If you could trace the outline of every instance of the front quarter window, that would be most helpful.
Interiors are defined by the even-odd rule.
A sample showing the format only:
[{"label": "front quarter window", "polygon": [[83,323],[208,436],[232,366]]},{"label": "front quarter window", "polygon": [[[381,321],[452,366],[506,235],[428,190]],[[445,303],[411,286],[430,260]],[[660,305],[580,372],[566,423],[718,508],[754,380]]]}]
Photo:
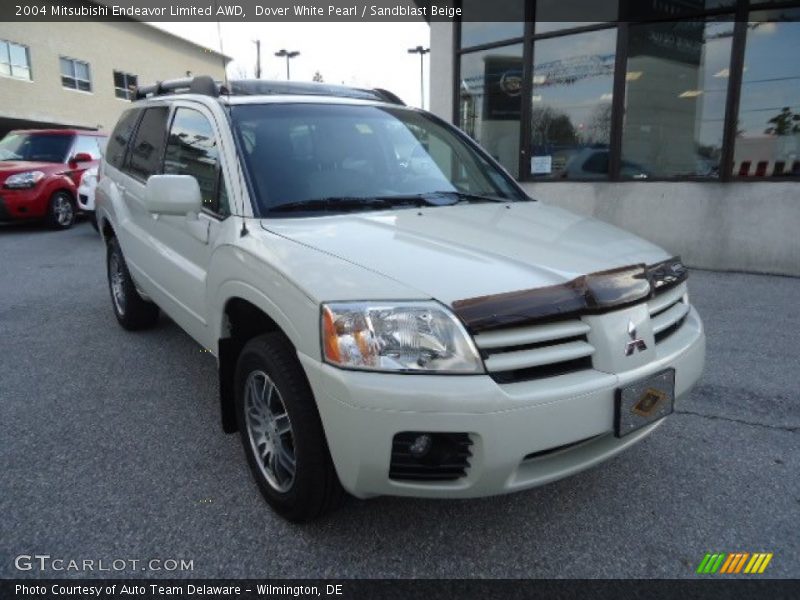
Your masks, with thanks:
[{"label": "front quarter window", "polygon": [[420,112],[400,108],[362,105],[308,104],[239,105],[232,108],[232,120],[260,213],[276,216],[288,207],[304,212],[336,212],[393,207],[393,203],[409,207],[426,203],[439,205],[467,201],[515,201],[528,199],[509,177],[483,156],[451,128]]}]

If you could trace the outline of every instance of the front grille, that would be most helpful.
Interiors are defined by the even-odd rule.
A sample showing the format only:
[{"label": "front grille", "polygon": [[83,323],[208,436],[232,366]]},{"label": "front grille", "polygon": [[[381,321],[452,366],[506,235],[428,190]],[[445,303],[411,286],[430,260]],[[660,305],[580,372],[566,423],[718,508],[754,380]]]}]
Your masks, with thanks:
[{"label": "front grille", "polygon": [[1,195],[0,197],[0,220],[6,220],[10,219],[10,215],[8,212],[3,199]]},{"label": "front grille", "polygon": [[690,309],[686,294],[686,285],[682,284],[656,294],[647,304],[656,344],[661,343],[677,331],[685,321]]},{"label": "front grille", "polygon": [[395,480],[436,482],[456,480],[465,476],[470,463],[472,441],[467,433],[426,433],[434,439],[430,449],[424,456],[416,457],[409,450],[418,436],[427,435],[423,432],[403,432],[395,435],[393,439],[389,478]]},{"label": "front grille", "polygon": [[590,326],[577,318],[563,321],[523,327],[502,329],[475,334],[474,340],[482,355],[488,373],[496,382],[504,384],[556,376],[591,369],[591,356],[596,349],[588,343],[586,335],[590,330]]}]

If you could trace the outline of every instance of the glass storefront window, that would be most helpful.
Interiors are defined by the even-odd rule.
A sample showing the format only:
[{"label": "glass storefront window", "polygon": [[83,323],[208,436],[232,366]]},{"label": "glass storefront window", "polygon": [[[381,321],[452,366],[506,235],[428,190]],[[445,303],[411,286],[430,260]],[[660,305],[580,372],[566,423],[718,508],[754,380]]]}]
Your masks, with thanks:
[{"label": "glass storefront window", "polygon": [[522,37],[524,28],[524,24],[520,22],[471,22],[463,21],[461,28],[461,48],[467,48],[492,43],[513,38]]},{"label": "glass storefront window", "polygon": [[603,179],[608,177],[608,158],[611,127],[611,115],[617,29],[609,29],[535,41],[534,48],[533,90],[531,100],[531,152],[530,173],[534,178]]},{"label": "glass storefront window", "polygon": [[752,13],[747,34],[744,68],[734,153],[733,176],[752,177],[789,176],[800,177],[800,64],[797,59],[800,54],[800,10],[777,10],[766,13]]},{"label": "glass storefront window", "polygon": [[656,0],[650,1],[636,0],[625,4],[620,19],[631,21],[640,21],[663,19],[674,19],[689,18],[695,16],[700,16],[705,12],[715,10],[728,10],[732,12],[727,18],[731,21],[733,16],[732,11],[736,8],[737,0]]},{"label": "glass storefront window", "polygon": [[[618,16],[618,9],[617,2],[613,1],[588,2],[584,0],[537,0],[535,10],[535,24],[534,28],[535,34],[540,34],[580,27],[616,20]],[[582,20],[573,21],[577,18]]]},{"label": "glass storefront window", "polygon": [[524,36],[525,4],[523,0],[495,0],[491,2],[484,0],[462,0],[461,4],[463,17],[461,25],[461,48],[465,48],[507,40]]},{"label": "glass storefront window", "polygon": [[460,67],[459,126],[505,167],[514,177],[519,177],[519,151],[523,44],[515,44],[489,50],[462,54]]},{"label": "glass storefront window", "polygon": [[630,29],[622,152],[622,179],[643,179],[651,177],[719,177],[732,38],[734,23],[730,21],[681,21],[631,25]]}]

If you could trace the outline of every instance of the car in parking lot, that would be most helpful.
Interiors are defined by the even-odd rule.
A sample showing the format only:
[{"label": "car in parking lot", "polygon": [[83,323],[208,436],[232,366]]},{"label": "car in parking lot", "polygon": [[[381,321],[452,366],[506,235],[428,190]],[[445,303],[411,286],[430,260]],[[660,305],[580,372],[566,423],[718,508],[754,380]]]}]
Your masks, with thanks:
[{"label": "car in parking lot", "polygon": [[97,220],[107,246],[107,271],[112,310],[121,326],[132,331],[154,326],[162,309],[218,360],[221,418],[225,432],[239,431],[247,460],[265,499],[282,515],[295,522],[315,518],[335,505],[344,490],[362,499],[377,495],[464,498],[514,492],[571,475],[613,456],[653,432],[689,392],[703,371],[706,334],[686,290],[687,270],[678,258],[626,231],[532,200],[487,153],[460,131],[427,112],[407,107],[387,92],[322,85],[248,81],[219,84],[204,76],[142,88],[110,138],[96,194]]},{"label": "car in parking lot", "polygon": [[101,145],[106,136],[98,132],[70,129],[45,129],[41,130],[18,130],[9,132],[0,142],[0,221],[43,220],[50,226],[57,229],[65,229],[71,227],[75,221],[77,213],[77,187],[85,170],[98,166],[101,155]]}]

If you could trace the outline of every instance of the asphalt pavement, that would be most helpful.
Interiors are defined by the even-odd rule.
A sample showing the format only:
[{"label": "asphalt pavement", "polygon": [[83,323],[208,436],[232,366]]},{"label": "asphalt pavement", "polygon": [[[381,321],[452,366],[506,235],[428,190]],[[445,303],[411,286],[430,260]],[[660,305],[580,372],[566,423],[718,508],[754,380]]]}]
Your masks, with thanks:
[{"label": "asphalt pavement", "polygon": [[250,477],[238,436],[223,434],[219,425],[215,360],[165,316],[154,330],[134,334],[123,331],[113,317],[105,277],[103,243],[86,222],[62,233],[31,226],[0,226],[0,577],[91,576],[92,572],[16,570],[15,557],[42,553],[62,560],[192,560],[192,572],[120,571],[116,576],[267,577],[349,578],[354,577],[635,577],[696,577],[694,571],[706,552],[774,552],[767,573],[773,577],[800,577],[800,310],[800,278],[693,271],[690,280],[690,299],[705,321],[708,338],[707,372],[689,399],[648,439],[614,459],[578,475],[540,488],[502,497],[464,501],[398,499],[348,500],[341,510],[306,526],[289,524],[270,512]]}]

